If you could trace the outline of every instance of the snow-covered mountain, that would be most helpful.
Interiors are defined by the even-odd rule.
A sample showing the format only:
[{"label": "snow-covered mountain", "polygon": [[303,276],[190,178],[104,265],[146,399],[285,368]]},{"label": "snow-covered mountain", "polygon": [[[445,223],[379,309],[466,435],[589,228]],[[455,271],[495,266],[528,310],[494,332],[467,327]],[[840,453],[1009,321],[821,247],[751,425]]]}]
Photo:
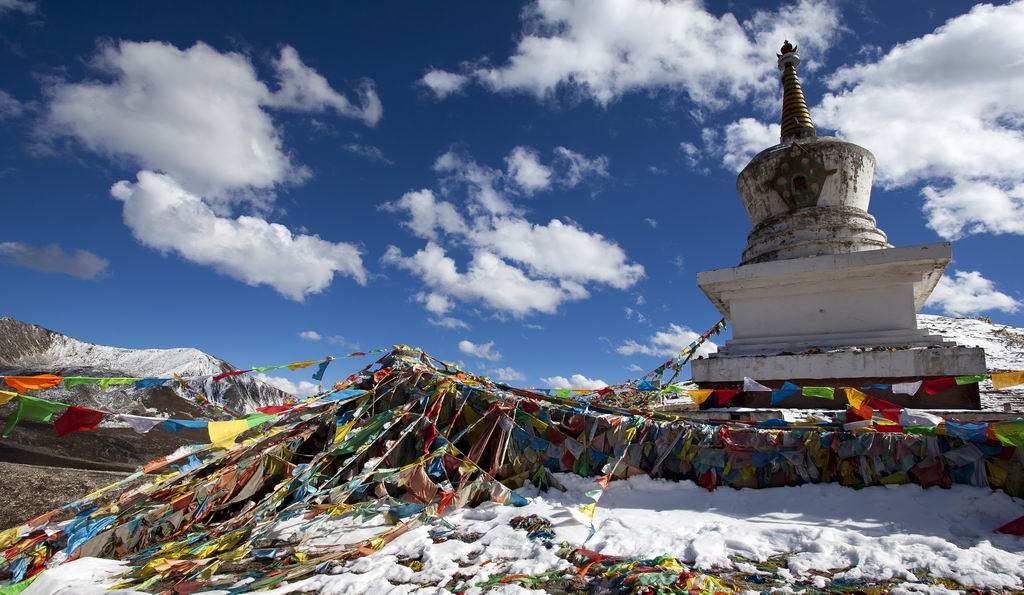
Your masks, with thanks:
[{"label": "snow-covered mountain", "polygon": [[[954,318],[923,314],[918,316],[919,326],[964,346],[984,348],[988,370],[1024,370],[1024,328],[1013,327],[994,323],[990,320],[977,318]],[[1011,403],[1016,411],[1024,406],[1024,388],[993,390],[990,380],[981,384],[982,408],[988,410],[1002,410],[1004,404]]]},{"label": "snow-covered mountain", "polygon": [[[36,325],[25,323],[10,317],[1,317],[0,322],[0,374],[28,374],[50,372],[68,376],[170,377],[173,373],[183,377],[212,375],[235,370],[235,366],[195,348],[153,349],[127,349],[87,343]],[[110,411],[121,412],[161,411],[167,413],[199,413],[180,387],[170,386],[135,391],[131,388],[100,391],[98,387],[80,385],[68,390],[61,388],[46,392],[48,398],[97,407]],[[238,412],[249,412],[261,406],[281,403],[291,395],[244,374],[217,382],[194,383],[208,398]],[[169,399],[172,394],[180,398]]]}]

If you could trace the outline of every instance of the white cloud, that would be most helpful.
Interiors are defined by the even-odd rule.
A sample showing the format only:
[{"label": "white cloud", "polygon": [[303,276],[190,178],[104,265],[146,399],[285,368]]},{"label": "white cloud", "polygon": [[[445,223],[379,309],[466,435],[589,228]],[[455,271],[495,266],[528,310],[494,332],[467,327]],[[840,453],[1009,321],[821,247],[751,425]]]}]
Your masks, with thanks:
[{"label": "white cloud", "polygon": [[406,212],[410,218],[402,223],[418,237],[431,240],[438,240],[438,230],[447,234],[464,233],[467,229],[467,225],[452,203],[437,200],[433,192],[427,188],[416,191],[408,192],[398,200],[381,205],[383,209],[392,212]]},{"label": "white cloud", "polygon": [[25,14],[34,14],[38,9],[38,3],[33,1],[25,0],[0,0],[0,15],[1,15],[7,12],[21,12]]},{"label": "white cloud", "polygon": [[358,248],[350,244],[325,241],[315,235],[294,234],[285,227],[254,216],[241,216],[234,219],[219,216],[197,196],[184,189],[172,177],[142,170],[134,184],[122,180],[112,187],[111,195],[124,202],[123,219],[141,243],[165,253],[174,252],[195,263],[210,266],[219,272],[253,286],[269,285],[286,297],[302,302],[306,295],[322,292],[330,283],[336,273],[348,276],[361,284],[366,284],[366,275]]},{"label": "white cloud", "polygon": [[473,244],[492,251],[500,256],[524,265],[536,276],[549,277],[581,283],[595,282],[609,285],[618,289],[625,289],[632,286],[645,275],[642,265],[629,263],[626,253],[615,243],[604,238],[601,234],[586,232],[573,225],[552,219],[547,225],[533,224],[521,218],[496,218],[489,227],[477,227],[469,238]]},{"label": "white cloud", "polygon": [[927,301],[926,305],[940,310],[949,315],[956,316],[977,314],[985,311],[996,310],[1012,314],[1020,310],[1022,303],[1010,296],[996,290],[993,282],[985,278],[978,271],[955,271],[954,276],[944,275]]},{"label": "white cloud", "polygon": [[446,255],[444,248],[431,242],[410,257],[405,257],[396,246],[389,246],[382,260],[386,264],[403,268],[420,277],[425,284],[435,292],[470,302],[480,301],[494,309],[520,317],[537,312],[554,313],[560,304],[570,299],[581,299],[590,295],[578,285],[567,284],[563,287],[546,280],[531,279],[519,269],[509,265],[493,253],[483,250],[475,250],[466,272],[459,272],[454,260]]},{"label": "white cloud", "polygon": [[523,32],[512,55],[505,64],[496,67],[464,65],[464,73],[494,91],[519,91],[546,100],[561,91],[606,105],[625,94],[639,91],[666,90],[683,94],[700,107],[719,108],[754,95],[773,95],[777,74],[771,59],[784,37],[799,43],[808,53],[820,57],[838,34],[840,26],[838,9],[832,2],[805,0],[785,6],[776,12],[761,11],[742,24],[731,12],[720,16],[708,12],[700,2],[685,0],[546,0],[533,3],[524,12]]},{"label": "white cloud", "polygon": [[103,47],[91,63],[103,80],[58,83],[49,88],[49,109],[40,133],[47,138],[73,137],[90,150],[136,163],[143,168],[169,174],[191,192],[212,200],[230,203],[245,200],[267,201],[265,194],[281,183],[301,181],[310,175],[307,169],[294,163],[282,146],[282,137],[265,106],[318,111],[331,107],[341,114],[373,122],[378,118],[376,95],[366,85],[360,90],[368,104],[362,108],[345,108],[341,97],[317,74],[303,65],[294,50],[286,45],[275,65],[283,87],[273,93],[258,77],[248,57],[232,52],[222,53],[200,42],[185,50],[163,42],[122,42]]},{"label": "white cloud", "polygon": [[555,148],[555,162],[564,172],[559,180],[562,185],[571,188],[588,179],[603,178],[609,177],[608,169],[609,159],[605,156],[590,158],[582,154],[560,146]]},{"label": "white cloud", "polygon": [[435,97],[439,99],[443,99],[450,95],[459,91],[469,82],[469,77],[462,75],[438,69],[432,69],[425,74],[418,82],[432,91]]},{"label": "white cloud", "polygon": [[323,337],[317,332],[313,330],[309,330],[298,333],[298,336],[303,339],[311,341],[321,341]]},{"label": "white cloud", "polygon": [[587,389],[594,390],[606,387],[607,383],[599,379],[590,379],[581,374],[574,374],[569,378],[558,376],[545,377],[539,378],[543,383],[552,388],[559,389]]},{"label": "white cloud", "polygon": [[739,173],[744,168],[754,155],[767,148],[780,143],[781,127],[778,123],[767,124],[752,118],[743,118],[727,125],[721,134],[714,130],[705,128],[702,133],[705,149],[709,153],[720,157],[723,168]]},{"label": "white cloud", "polygon": [[284,46],[279,56],[274,62],[279,88],[271,96],[268,105],[304,111],[317,112],[332,109],[339,115],[363,120],[365,124],[372,127],[382,118],[383,108],[372,81],[363,81],[357,88],[360,105],[353,104],[343,95],[334,90],[323,76],[302,62],[296,50],[290,46]]},{"label": "white cloud", "polygon": [[645,372],[646,370],[642,367],[634,363],[631,363],[625,368],[629,371],[634,372]]},{"label": "white cloud", "polygon": [[295,383],[283,377],[269,376],[263,373],[258,373],[253,376],[257,380],[265,383],[297,397],[306,397],[315,394],[319,391],[319,386],[309,381],[303,380]]},{"label": "white cloud", "polygon": [[42,246],[37,246],[16,242],[0,242],[0,261],[5,261],[16,266],[39,271],[62,273],[85,279],[94,279],[103,275],[106,271],[109,261],[100,257],[86,250],[78,249],[72,254],[65,253],[59,245],[53,244]]},{"label": "white cloud", "polygon": [[432,325],[444,328],[466,330],[470,329],[470,325],[460,319],[448,316],[441,316],[437,317],[428,317],[427,322]]},{"label": "white cloud", "polygon": [[644,221],[654,229],[656,229],[658,225],[658,221],[654,219],[650,218],[645,218]]},{"label": "white cloud", "polygon": [[829,80],[830,92],[813,111],[816,122],[871,150],[877,158],[876,179],[888,188],[927,182],[922,192],[928,225],[943,237],[951,240],[971,233],[1024,233],[1024,131],[1024,20],[1024,2],[998,6],[982,4],[951,20],[929,34],[898,45],[876,60],[840,69]]},{"label": "white cloud", "polygon": [[[440,175],[442,190],[451,197],[464,190],[468,217],[463,218],[454,202],[438,200],[432,191],[427,189],[406,193],[401,199],[381,205],[386,210],[407,215],[402,224],[418,237],[428,240],[427,246],[408,257],[392,245],[381,260],[409,271],[420,277],[431,291],[417,298],[433,314],[444,314],[452,308],[449,298],[481,302],[498,311],[521,317],[537,312],[552,313],[564,302],[589,298],[588,284],[600,284],[624,290],[644,277],[644,267],[630,261],[623,248],[598,233],[586,232],[574,224],[554,219],[543,225],[529,222],[510,200],[505,189],[541,188],[541,183],[515,181],[516,163],[522,163],[531,150],[520,146],[509,153],[509,174],[477,163],[469,157],[450,150],[438,158],[434,166]],[[563,167],[551,167],[552,185],[570,186],[606,170],[606,158],[590,158],[571,152],[575,157]],[[448,254],[450,248],[466,249],[472,258],[463,273]],[[554,164],[563,159],[558,147],[555,152]]]},{"label": "white cloud", "polygon": [[537,152],[529,147],[516,146],[506,158],[508,176],[521,191],[528,196],[539,190],[547,189],[551,185],[552,171],[541,163]]},{"label": "white cloud", "polygon": [[468,340],[461,340],[458,344],[459,350],[466,354],[490,361],[496,361],[500,360],[502,356],[500,352],[494,351],[494,341],[480,344],[476,344]]},{"label": "white cloud", "polygon": [[342,146],[345,151],[362,157],[370,161],[383,163],[387,165],[393,165],[393,162],[386,157],[381,149],[372,145],[353,143],[349,143]]},{"label": "white cloud", "polygon": [[[657,332],[646,341],[642,343],[631,339],[626,341],[615,350],[619,353],[628,356],[639,354],[660,357],[672,357],[678,354],[682,349],[702,335],[688,328],[671,323],[668,328]],[[717,345],[708,339],[698,349],[695,357],[717,352]]]},{"label": "white cloud", "polygon": [[0,89],[0,120],[15,118],[24,113],[25,109],[22,103],[8,93]]},{"label": "white cloud", "polygon": [[492,376],[499,381],[504,382],[513,382],[526,380],[526,376],[521,372],[510,367],[500,367],[489,371]]}]

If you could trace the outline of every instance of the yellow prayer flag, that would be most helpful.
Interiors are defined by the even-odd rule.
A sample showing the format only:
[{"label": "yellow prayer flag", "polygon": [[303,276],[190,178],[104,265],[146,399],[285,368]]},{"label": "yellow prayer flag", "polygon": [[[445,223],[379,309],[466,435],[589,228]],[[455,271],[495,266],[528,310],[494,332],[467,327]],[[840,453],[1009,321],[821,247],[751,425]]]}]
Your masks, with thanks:
[{"label": "yellow prayer flag", "polygon": [[235,438],[249,428],[248,422],[242,418],[241,420],[219,421],[212,421],[208,423],[208,429],[210,440],[214,447],[221,448],[229,448],[234,445]]},{"label": "yellow prayer flag", "polygon": [[1,405],[6,403],[15,397],[19,394],[16,392],[6,391],[0,390],[0,405]]},{"label": "yellow prayer flag", "polygon": [[847,401],[850,407],[856,409],[860,409],[868,400],[871,397],[855,388],[849,387],[844,387],[843,389],[846,394]]},{"label": "yellow prayer flag", "polygon": [[688,395],[695,404],[700,405],[708,399],[714,391],[711,389],[688,390]]},{"label": "yellow prayer flag", "polygon": [[1017,385],[1024,384],[1024,371],[1011,371],[1007,372],[1000,372],[992,373],[991,377],[993,388],[998,389],[1008,388]]},{"label": "yellow prayer flag", "polygon": [[310,361],[297,362],[286,365],[292,372],[300,368],[305,368],[315,364],[319,363],[323,360],[308,360]]},{"label": "yellow prayer flag", "polygon": [[593,502],[579,507],[579,511],[585,515],[590,518],[594,517],[596,511],[597,503]]},{"label": "yellow prayer flag", "polygon": [[339,427],[336,431],[334,439],[334,444],[340,443],[354,426],[359,419],[354,419]]}]

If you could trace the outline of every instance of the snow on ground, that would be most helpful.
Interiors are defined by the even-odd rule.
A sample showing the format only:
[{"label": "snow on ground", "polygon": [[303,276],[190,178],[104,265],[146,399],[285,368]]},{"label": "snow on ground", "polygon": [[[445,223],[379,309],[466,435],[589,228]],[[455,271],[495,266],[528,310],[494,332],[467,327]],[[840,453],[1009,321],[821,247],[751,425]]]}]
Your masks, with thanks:
[{"label": "snow on ground", "polygon": [[[605,554],[644,557],[674,555],[701,568],[732,568],[731,554],[762,561],[776,554],[789,553],[789,569],[796,578],[812,570],[850,568],[836,578],[913,578],[912,569],[926,569],[930,574],[969,585],[1018,589],[1024,586],[1024,538],[992,533],[992,529],[1024,514],[1024,502],[1002,492],[968,486],[926,490],[914,485],[851,489],[832,484],[753,490],[719,489],[710,493],[691,482],[655,480],[643,476],[612,483],[600,501],[597,516],[598,531],[584,546]],[[584,492],[595,487],[591,480],[566,473],[557,477],[569,490],[540,493],[530,487],[519,490],[531,503],[521,508],[486,504],[474,509],[459,510],[445,518],[460,531],[481,533],[483,537],[471,544],[453,540],[434,545],[426,527],[407,533],[375,555],[352,562],[339,574],[309,578],[304,588],[318,587],[323,594],[358,593],[372,587],[380,593],[385,580],[398,583],[393,592],[406,592],[420,582],[455,587],[454,574],[470,586],[498,574],[537,574],[570,566],[551,551],[508,525],[518,515],[537,514],[554,522],[558,542],[583,543],[589,530],[569,512],[587,501]],[[337,542],[336,525],[323,524],[310,544]],[[425,565],[419,573],[397,562],[405,558],[419,559]],[[282,595],[298,587],[298,583],[270,592]]]},{"label": "snow on ground", "polygon": [[[552,550],[508,525],[513,516],[536,514],[553,521],[557,544],[566,541],[606,554],[645,557],[673,555],[702,569],[740,567],[731,556],[761,561],[779,554],[788,554],[788,571],[795,581],[815,570],[839,570],[834,578],[914,580],[913,570],[924,569],[931,575],[974,586],[1001,589],[1024,588],[1024,538],[993,533],[992,529],[1024,514],[1024,502],[999,491],[959,485],[947,490],[910,485],[851,489],[832,484],[750,490],[719,489],[710,493],[690,482],[655,480],[642,476],[612,483],[599,502],[596,533],[586,542],[588,530],[570,512],[588,501],[584,493],[595,486],[592,480],[569,474],[557,475],[568,490],[541,492],[529,486],[518,491],[531,502],[520,508],[487,503],[476,508],[456,510],[444,518],[460,533],[478,533],[464,541],[452,539],[436,544],[428,533],[437,527],[421,527],[403,535],[374,555],[352,561],[332,571],[265,592],[271,595],[314,591],[326,595],[381,593],[437,592],[437,588],[473,585],[499,574],[536,574],[573,567]],[[305,537],[303,547],[311,552],[375,536],[388,526],[379,516],[360,522],[347,518],[330,519],[311,525],[299,518],[278,523],[274,537],[291,540]],[[49,595],[92,592],[59,589],[88,584],[109,585],[118,563],[83,560],[46,571],[26,595]],[[500,592],[529,592],[514,585],[503,585]],[[418,560],[423,566],[410,567],[409,560]]]}]

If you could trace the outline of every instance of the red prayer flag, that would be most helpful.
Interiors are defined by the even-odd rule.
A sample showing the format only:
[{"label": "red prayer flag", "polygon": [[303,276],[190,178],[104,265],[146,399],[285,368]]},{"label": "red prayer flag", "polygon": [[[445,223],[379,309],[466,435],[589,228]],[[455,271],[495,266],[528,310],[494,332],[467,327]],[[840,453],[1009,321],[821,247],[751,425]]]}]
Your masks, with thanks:
[{"label": "red prayer flag", "polygon": [[219,381],[223,379],[228,377],[235,376],[247,373],[253,370],[235,370],[237,371],[225,372],[217,375],[213,377],[213,381]]},{"label": "red prayer flag", "polygon": [[95,430],[104,416],[103,412],[73,405],[65,411],[63,415],[54,422],[55,429],[58,436],[62,437],[73,432]]},{"label": "red prayer flag", "polygon": [[943,377],[941,378],[929,379],[923,381],[923,387],[927,394],[932,395],[942,392],[957,385],[954,377]]},{"label": "red prayer flag", "polygon": [[1024,515],[995,529],[994,532],[1009,534],[1020,536],[1024,536]]},{"label": "red prayer flag", "polygon": [[292,406],[286,405],[274,405],[272,406],[266,406],[257,408],[258,412],[266,414],[278,414],[290,410]]},{"label": "red prayer flag", "polygon": [[900,420],[900,412],[903,408],[898,405],[872,396],[868,399],[868,404],[872,407],[880,411],[884,417],[898,424]]},{"label": "red prayer flag", "polygon": [[716,389],[713,394],[717,397],[719,406],[727,406],[739,391],[739,389]]}]

